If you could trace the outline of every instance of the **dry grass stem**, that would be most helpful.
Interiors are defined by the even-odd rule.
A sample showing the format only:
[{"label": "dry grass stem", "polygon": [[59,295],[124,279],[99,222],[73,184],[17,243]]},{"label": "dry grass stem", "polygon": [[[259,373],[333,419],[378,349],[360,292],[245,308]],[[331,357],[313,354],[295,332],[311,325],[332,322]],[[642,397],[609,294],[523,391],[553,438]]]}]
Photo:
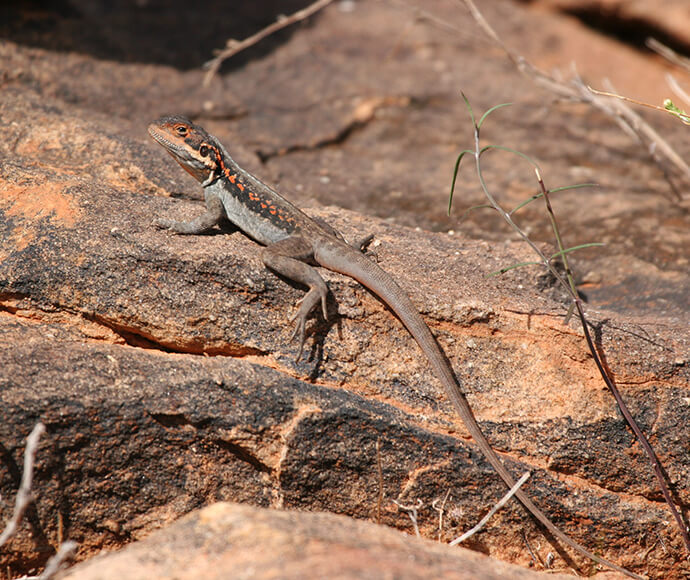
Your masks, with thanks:
[{"label": "dry grass stem", "polygon": [[689,72],[690,72],[690,58],[685,57],[680,55],[670,48],[654,38],[650,37],[645,42],[646,46],[670,62],[680,67]]},{"label": "dry grass stem", "polygon": [[62,567],[63,563],[73,558],[77,548],[78,544],[73,541],[69,540],[62,543],[57,552],[49,559],[43,572],[38,578],[41,580],[50,580]]},{"label": "dry grass stem", "polygon": [[686,199],[682,193],[690,182],[690,168],[668,143],[645,121],[626,104],[594,93],[575,71],[573,79],[568,83],[559,80],[545,73],[530,63],[524,58],[506,46],[478,9],[472,0],[458,0],[465,4],[479,26],[506,54],[520,72],[559,97],[573,101],[587,103],[613,119],[640,143],[661,169],[674,194],[675,201]]},{"label": "dry grass stem", "polygon": [[25,511],[33,499],[31,491],[32,485],[34,463],[40,437],[45,431],[45,426],[39,421],[34,427],[27,439],[24,457],[24,464],[20,487],[15,500],[15,506],[13,515],[0,536],[0,547],[6,543],[16,532]]},{"label": "dry grass stem", "polygon": [[450,542],[450,546],[458,545],[472,536],[482,529],[495,513],[505,505],[527,480],[530,476],[530,472],[525,472],[522,476],[508,492],[504,495],[500,501],[496,503],[492,509],[483,517],[477,525],[457,538]]}]

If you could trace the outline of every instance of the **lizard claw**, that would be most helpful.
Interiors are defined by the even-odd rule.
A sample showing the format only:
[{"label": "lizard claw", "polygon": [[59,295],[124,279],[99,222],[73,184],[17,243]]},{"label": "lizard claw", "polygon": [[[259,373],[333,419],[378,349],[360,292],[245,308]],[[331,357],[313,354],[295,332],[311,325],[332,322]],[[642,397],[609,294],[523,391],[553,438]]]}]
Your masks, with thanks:
[{"label": "lizard claw", "polygon": [[302,355],[305,341],[306,337],[306,330],[305,325],[303,320],[301,320],[296,323],[292,333],[290,337],[290,343],[299,335],[299,343],[298,352],[295,358],[296,361],[299,361]]},{"label": "lizard claw", "polygon": [[174,228],[176,222],[174,220],[163,218],[157,218],[152,221],[152,225],[157,228],[160,229],[175,233],[177,233]]},{"label": "lizard claw", "polygon": [[[299,336],[299,346],[298,353],[295,360],[297,361],[301,358],[306,337],[306,315],[300,315],[301,308],[287,318],[290,323],[295,322],[294,327],[289,339],[290,342],[294,341],[297,336]],[[303,302],[303,298],[296,303],[299,305]]]},{"label": "lizard claw", "polygon": [[295,322],[293,331],[290,337],[290,342],[299,336],[299,347],[296,361],[301,358],[306,337],[306,320],[310,313],[316,305],[317,301],[321,301],[322,312],[324,320],[328,320],[327,305],[327,293],[322,293],[311,289],[305,296],[296,302],[297,309],[294,314],[290,315],[287,320],[291,323]]}]

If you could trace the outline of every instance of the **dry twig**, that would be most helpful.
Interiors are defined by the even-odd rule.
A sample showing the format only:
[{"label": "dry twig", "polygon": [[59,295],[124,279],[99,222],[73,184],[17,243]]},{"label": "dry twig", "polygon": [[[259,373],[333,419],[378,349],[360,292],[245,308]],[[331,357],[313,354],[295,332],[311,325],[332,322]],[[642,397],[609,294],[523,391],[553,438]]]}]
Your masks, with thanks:
[{"label": "dry twig", "polygon": [[477,525],[457,538],[450,542],[449,546],[454,546],[459,544],[466,540],[479,531],[480,531],[493,515],[506,504],[525,482],[530,476],[530,472],[525,472],[522,476],[508,492],[494,506],[480,521]]},{"label": "dry twig", "polygon": [[690,72],[690,59],[680,55],[667,46],[663,44],[654,38],[651,37],[646,39],[646,46],[666,59],[670,62]]},{"label": "dry twig", "polygon": [[376,451],[377,471],[378,481],[377,510],[376,523],[381,524],[381,513],[384,495],[384,489],[383,474],[381,452],[380,447],[380,438],[377,438],[375,447]]},{"label": "dry twig", "polygon": [[55,554],[49,559],[43,572],[38,578],[38,580],[50,580],[61,568],[63,563],[73,557],[76,551],[78,545],[75,541],[69,540],[61,544],[56,554]]},{"label": "dry twig", "polygon": [[533,550],[528,539],[526,534],[524,530],[522,530],[521,533],[526,546],[529,553],[532,559],[533,564],[536,565],[537,563],[541,565],[542,568],[546,569],[547,567],[545,563],[538,553]]},{"label": "dry twig", "polygon": [[392,501],[400,509],[407,512],[412,522],[416,537],[421,538],[418,522],[418,511],[423,505],[422,499],[418,499],[414,506],[407,506],[402,504],[395,500]]},{"label": "dry twig", "polygon": [[[672,114],[678,117],[684,124],[690,124],[690,118],[680,110],[675,110],[667,105],[670,101],[666,100],[664,104],[668,106],[663,107],[648,103],[612,92],[596,90],[589,86],[587,88],[594,94],[602,96],[611,97],[663,112]],[[685,93],[680,87],[675,79],[671,75],[667,75],[667,81],[670,87],[686,100],[690,103],[690,96]]]},{"label": "dry twig", "polygon": [[221,51],[212,59],[203,66],[209,70],[204,77],[203,85],[208,86],[211,80],[215,75],[223,62],[238,53],[259,42],[274,33],[290,25],[303,20],[330,4],[334,0],[317,0],[316,2],[286,17],[279,17],[275,22],[256,33],[248,37],[241,41],[234,39],[229,39],[226,44],[226,48]]},{"label": "dry twig", "polygon": [[[459,0],[465,4],[479,26],[506,54],[520,72],[542,86],[560,97],[589,104],[617,121],[627,132],[635,137],[662,170],[675,195],[676,201],[683,201],[683,196],[680,192],[684,189],[683,185],[690,182],[690,168],[665,140],[647,123],[629,107],[622,102],[598,95],[592,92],[584,81],[576,73],[574,79],[569,84],[562,82],[540,70],[525,59],[506,46],[478,9],[472,0]],[[682,184],[675,184],[674,173],[682,180]]]},{"label": "dry twig", "polygon": [[27,439],[24,457],[24,464],[20,487],[15,500],[15,506],[13,515],[0,536],[0,547],[6,543],[15,533],[28,506],[33,499],[31,491],[33,474],[34,461],[40,437],[45,431],[45,426],[39,421],[34,427]]},{"label": "dry twig", "polygon": [[450,490],[449,488],[439,506],[439,500],[437,499],[432,502],[432,508],[436,510],[439,514],[439,522],[438,527],[439,531],[438,536],[438,540],[439,544],[442,540],[443,530],[443,520],[445,508],[446,503],[450,495]]}]

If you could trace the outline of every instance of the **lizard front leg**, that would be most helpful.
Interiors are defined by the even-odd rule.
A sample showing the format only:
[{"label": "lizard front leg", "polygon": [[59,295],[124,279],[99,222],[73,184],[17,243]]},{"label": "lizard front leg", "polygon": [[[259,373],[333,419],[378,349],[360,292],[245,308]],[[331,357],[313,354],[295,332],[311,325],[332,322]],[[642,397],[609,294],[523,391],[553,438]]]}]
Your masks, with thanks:
[{"label": "lizard front leg", "polygon": [[216,196],[208,196],[206,199],[206,211],[195,219],[187,222],[161,218],[154,220],[153,224],[159,228],[168,229],[176,233],[188,235],[200,234],[208,231],[225,219],[225,211],[221,200]]},{"label": "lizard front leg", "polygon": [[303,237],[296,236],[282,240],[264,248],[261,255],[264,263],[268,268],[289,279],[309,287],[306,295],[298,301],[298,311],[289,318],[290,322],[295,322],[295,327],[291,339],[299,336],[299,348],[297,359],[301,357],[306,334],[306,320],[309,314],[320,302],[324,319],[327,319],[327,303],[328,287],[316,269],[306,262],[313,260],[313,248]]}]

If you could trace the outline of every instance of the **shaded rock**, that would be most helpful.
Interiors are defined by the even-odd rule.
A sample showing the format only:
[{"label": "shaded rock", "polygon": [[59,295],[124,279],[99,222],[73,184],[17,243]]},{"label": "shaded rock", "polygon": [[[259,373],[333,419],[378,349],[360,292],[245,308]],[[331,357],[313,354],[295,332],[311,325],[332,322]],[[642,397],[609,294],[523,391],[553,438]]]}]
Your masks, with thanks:
[{"label": "shaded rock", "polygon": [[690,11],[686,2],[682,0],[640,0],[633,2],[621,0],[539,0],[533,4],[543,5],[575,15],[596,28],[608,33],[616,35],[624,41],[642,46],[647,37],[653,37],[674,47],[684,53],[690,51]]}]

